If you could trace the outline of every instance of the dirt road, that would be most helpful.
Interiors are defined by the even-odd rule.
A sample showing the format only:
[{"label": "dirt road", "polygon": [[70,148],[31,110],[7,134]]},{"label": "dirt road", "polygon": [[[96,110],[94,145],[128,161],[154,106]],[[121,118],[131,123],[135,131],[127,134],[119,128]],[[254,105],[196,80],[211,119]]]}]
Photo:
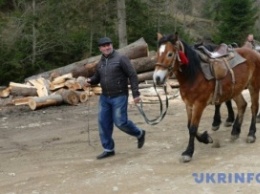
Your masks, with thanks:
[{"label": "dirt road", "polygon": [[[230,128],[221,127],[216,133],[211,130],[211,125],[214,107],[210,105],[205,111],[200,126],[200,131],[207,130],[214,140],[219,140],[221,148],[214,148],[210,145],[206,145],[196,142],[196,149],[192,160],[188,163],[179,162],[181,154],[185,149],[188,141],[187,120],[183,102],[178,98],[171,100],[168,112],[164,120],[157,125],[151,126],[146,124],[134,105],[129,107],[129,117],[142,128],[147,131],[146,142],[142,149],[137,149],[137,142],[135,138],[126,135],[117,129],[113,132],[116,146],[116,156],[102,160],[96,160],[96,156],[102,152],[97,129],[97,97],[93,97],[88,104],[82,104],[78,106],[61,106],[32,111],[27,107],[1,107],[0,116],[0,193],[7,194],[144,194],[219,194],[228,193],[255,194],[260,193],[260,142],[258,137],[254,144],[247,144],[245,140],[248,131],[250,120],[250,107],[248,107],[245,116],[242,132],[239,139],[234,142],[230,142]],[[154,104],[144,106],[150,117],[158,115],[158,106]],[[226,117],[226,108],[222,106],[222,116]],[[260,124],[256,124],[258,129]]]}]

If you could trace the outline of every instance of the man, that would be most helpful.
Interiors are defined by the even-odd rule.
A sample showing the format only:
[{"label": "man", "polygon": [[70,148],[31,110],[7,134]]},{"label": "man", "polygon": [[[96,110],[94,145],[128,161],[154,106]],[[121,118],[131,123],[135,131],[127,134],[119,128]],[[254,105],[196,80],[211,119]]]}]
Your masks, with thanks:
[{"label": "man", "polygon": [[249,42],[249,47],[253,49],[255,49],[255,45],[254,38],[253,34],[248,34],[246,41],[245,46],[247,42],[248,44]]},{"label": "man", "polygon": [[133,97],[136,104],[140,101],[140,94],[138,86],[138,80],[136,72],[129,59],[125,56],[120,54],[114,50],[111,39],[107,37],[99,38],[98,45],[99,49],[102,54],[101,59],[97,65],[97,69],[95,73],[92,77],[87,79],[86,85],[95,84],[100,83],[102,90],[102,94],[100,95],[99,104],[98,123],[100,139],[104,150],[101,154],[97,156],[97,159],[101,159],[116,155],[115,154],[114,147],[114,141],[112,137],[113,133],[113,127],[114,125],[124,132],[128,134],[137,138],[138,143],[137,147],[142,148],[144,144],[145,140],[145,131],[139,128],[130,120],[128,120],[127,110],[128,106],[128,80],[129,80],[131,87]]}]

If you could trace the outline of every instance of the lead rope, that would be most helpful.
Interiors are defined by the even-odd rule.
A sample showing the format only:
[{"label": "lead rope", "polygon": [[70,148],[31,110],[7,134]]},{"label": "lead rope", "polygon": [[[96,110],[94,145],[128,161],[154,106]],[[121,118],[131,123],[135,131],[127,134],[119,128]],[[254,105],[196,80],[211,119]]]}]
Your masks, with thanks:
[{"label": "lead rope", "polygon": [[164,112],[163,111],[163,105],[162,100],[157,90],[155,83],[154,82],[153,86],[155,90],[155,91],[160,103],[160,115],[154,119],[148,119],[148,118],[145,113],[143,109],[143,103],[144,102],[140,101],[140,105],[139,107],[136,103],[136,106],[138,109],[140,113],[143,117],[147,124],[154,125],[158,124],[165,116],[167,112],[168,108],[168,106],[169,102],[168,104],[169,99],[168,101],[167,88],[165,84],[163,87],[166,97],[166,108]]}]

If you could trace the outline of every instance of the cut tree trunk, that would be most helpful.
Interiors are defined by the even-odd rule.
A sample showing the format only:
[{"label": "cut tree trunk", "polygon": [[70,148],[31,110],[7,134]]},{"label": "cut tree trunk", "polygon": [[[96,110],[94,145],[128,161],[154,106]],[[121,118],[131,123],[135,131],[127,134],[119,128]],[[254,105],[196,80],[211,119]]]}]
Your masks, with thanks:
[{"label": "cut tree trunk", "polygon": [[[154,70],[154,66],[156,62],[156,53],[155,51],[151,51],[150,53],[149,51],[149,56],[141,57],[134,59],[130,60],[133,65],[137,73],[140,73]],[[97,62],[95,63],[86,64],[85,66],[77,67],[72,71],[73,77],[90,77],[95,74]]]},{"label": "cut tree trunk", "polygon": [[79,97],[79,101],[82,103],[87,101],[89,97],[89,95],[90,95],[88,91],[75,91],[75,92],[78,96]]},{"label": "cut tree trunk", "polygon": [[10,86],[0,91],[0,97],[5,98],[9,96],[11,92],[11,88],[12,89]]},{"label": "cut tree trunk", "polygon": [[[26,82],[31,79],[37,79],[38,77],[42,77],[46,79],[48,79],[52,76],[50,75],[54,73],[61,75],[65,75],[64,74],[70,73],[76,68],[84,66],[86,64],[93,64],[95,67],[95,63],[97,63],[100,59],[101,55],[96,56],[92,57],[73,63],[66,66],[62,67],[49,71],[41,73],[37,75],[34,75],[25,79],[25,83]],[[144,39],[142,38],[140,38],[140,39],[130,44],[125,47],[121,48],[117,50],[118,52],[125,55],[131,59],[134,59],[142,57],[148,56],[148,46]],[[87,76],[82,75],[85,77]]]},{"label": "cut tree trunk", "polygon": [[14,82],[10,82],[9,85],[10,88],[11,86],[10,94],[14,96],[25,96],[23,97],[30,96],[38,96],[37,90],[34,86],[30,86],[25,84],[15,83]]},{"label": "cut tree trunk", "polygon": [[21,98],[17,98],[12,100],[13,104],[17,106],[20,105],[28,105],[29,103],[29,99],[30,101],[32,97],[23,97]]},{"label": "cut tree trunk", "polygon": [[79,102],[79,98],[75,91],[65,89],[61,89],[55,92],[55,94],[57,94],[61,95],[64,102],[71,105],[77,105]]},{"label": "cut tree trunk", "polygon": [[154,71],[151,71],[147,72],[141,73],[137,75],[139,83],[140,82],[142,82],[146,80],[152,80],[153,79],[153,75]]},{"label": "cut tree trunk", "polygon": [[151,71],[155,70],[154,69],[157,57],[156,58],[156,53],[155,51],[151,51],[150,53],[149,51],[149,56],[145,57],[141,57],[136,59],[131,60],[131,62],[133,65],[135,69],[138,74],[141,73]]},{"label": "cut tree trunk", "polygon": [[31,110],[35,110],[41,108],[50,106],[59,105],[63,103],[63,99],[61,95],[57,94],[55,95],[53,95],[41,97],[35,97],[31,98],[28,102],[28,106],[29,106]]}]

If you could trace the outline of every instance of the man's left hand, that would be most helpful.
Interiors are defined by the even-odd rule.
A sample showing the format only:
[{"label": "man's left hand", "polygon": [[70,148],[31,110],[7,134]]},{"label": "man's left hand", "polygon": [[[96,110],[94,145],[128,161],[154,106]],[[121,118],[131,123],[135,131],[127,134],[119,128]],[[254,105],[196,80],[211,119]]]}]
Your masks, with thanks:
[{"label": "man's left hand", "polygon": [[141,98],[140,97],[136,97],[135,99],[134,97],[134,103],[136,104],[140,102],[141,100]]}]

